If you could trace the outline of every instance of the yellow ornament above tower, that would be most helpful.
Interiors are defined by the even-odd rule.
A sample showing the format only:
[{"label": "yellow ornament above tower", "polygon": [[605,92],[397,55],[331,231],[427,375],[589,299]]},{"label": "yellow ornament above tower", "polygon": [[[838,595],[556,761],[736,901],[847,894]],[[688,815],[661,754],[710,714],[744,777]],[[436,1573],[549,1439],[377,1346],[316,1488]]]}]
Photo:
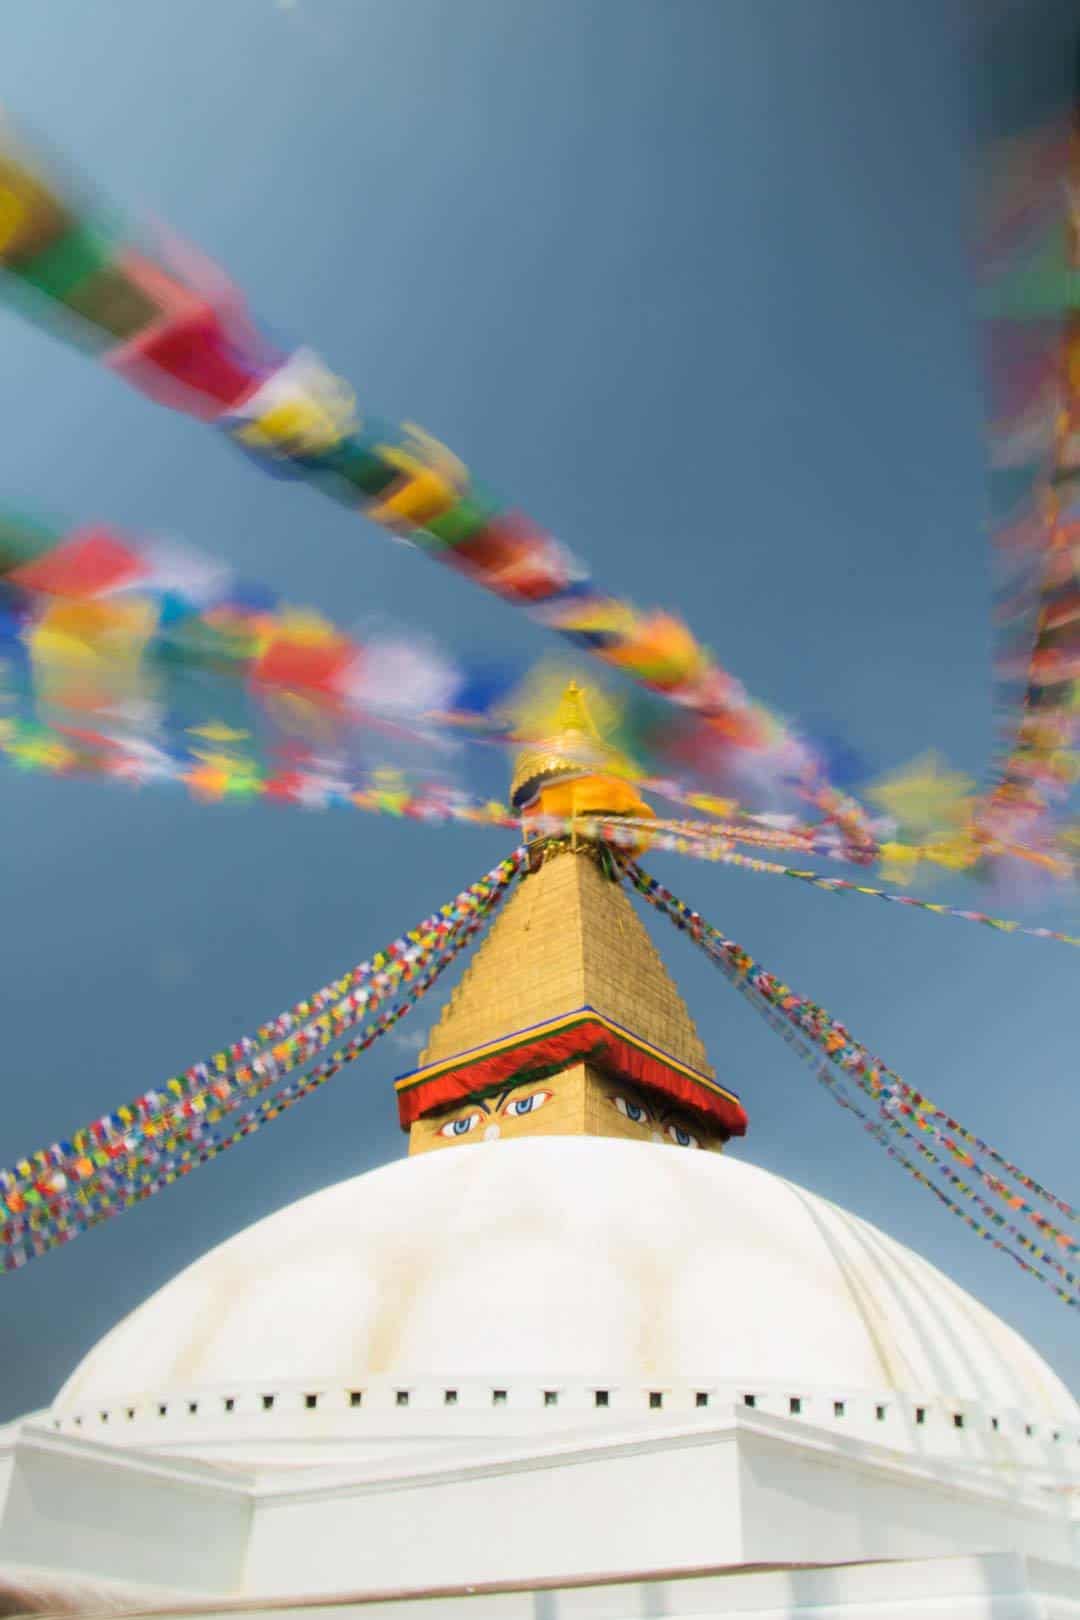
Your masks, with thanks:
[{"label": "yellow ornament above tower", "polygon": [[527,837],[537,819],[617,816],[640,820],[654,820],[654,813],[636,791],[628,760],[603,740],[591,716],[584,691],[572,680],[565,690],[552,721],[550,736],[520,754],[511,784],[511,805],[522,814]]}]

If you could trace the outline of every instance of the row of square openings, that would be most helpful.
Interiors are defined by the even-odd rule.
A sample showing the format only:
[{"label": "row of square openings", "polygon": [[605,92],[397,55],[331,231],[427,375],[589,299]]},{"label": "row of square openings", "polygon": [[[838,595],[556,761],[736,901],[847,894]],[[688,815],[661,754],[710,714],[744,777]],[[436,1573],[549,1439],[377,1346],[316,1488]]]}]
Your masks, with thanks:
[{"label": "row of square openings", "polygon": [[[790,1396],[787,1401],[790,1415],[800,1415],[803,1410],[803,1398],[799,1396]],[[928,1408],[917,1405],[914,1409],[915,1425],[924,1426],[928,1415]],[[833,1417],[842,1420],[846,1415],[846,1402],[840,1399],[833,1401]],[[966,1427],[965,1413],[955,1412],[951,1415],[953,1428],[962,1429]],[[876,1404],[875,1409],[875,1419],[879,1422],[886,1421],[888,1409],[885,1404]],[[756,1407],[757,1395],[747,1393],[743,1398],[743,1405],[752,1408]],[[999,1417],[991,1416],[990,1421],[991,1431],[998,1432],[1000,1428]],[[1027,1422],[1024,1435],[1031,1438],[1035,1432],[1035,1426]],[[1053,1431],[1052,1438],[1056,1443],[1062,1439],[1060,1431]]]},{"label": "row of square openings", "polygon": [[[593,1391],[594,1405],[600,1409],[610,1406],[610,1390],[599,1389]],[[494,1388],[491,1392],[491,1404],[497,1407],[508,1403],[508,1390]],[[661,1409],[664,1404],[664,1392],[652,1390],[647,1398],[650,1409]],[[395,1393],[395,1404],[399,1407],[409,1407],[412,1391],[400,1388]],[[347,1403],[352,1408],[362,1407],[364,1391],[353,1390],[346,1393]],[[556,1390],[543,1390],[543,1403],[545,1407],[558,1406],[560,1393]],[[308,1393],[302,1398],[305,1409],[316,1410],[322,1398],[319,1393]],[[275,1407],[278,1397],[274,1394],[264,1394],[259,1397],[262,1410],[271,1412]],[[443,1391],[443,1405],[456,1406],[460,1395],[457,1389],[450,1388]],[[709,1406],[709,1393],[701,1391],[695,1394],[695,1404],[699,1409]],[[236,1398],[224,1396],[221,1407],[227,1414],[236,1410]],[[185,1405],[188,1415],[197,1415],[200,1409],[199,1400],[188,1400]],[[157,1404],[157,1415],[163,1418],[168,1415],[169,1405],[166,1401]],[[130,1422],[136,1418],[136,1408],[128,1407],[124,1409],[124,1417]],[[100,1411],[99,1418],[102,1423],[109,1422],[110,1411]],[[76,1426],[81,1426],[83,1417],[77,1416],[72,1420]],[[59,1428],[61,1420],[55,1420],[54,1427]],[[753,1398],[749,1398],[749,1404],[753,1404]]]},{"label": "row of square openings", "polygon": [[[596,1408],[610,1407],[610,1390],[597,1389],[592,1392]],[[648,1397],[649,1409],[658,1410],[664,1407],[664,1391],[650,1391]],[[789,1396],[788,1412],[795,1416],[803,1414],[804,1401],[802,1396]],[[491,1392],[491,1405],[502,1406],[508,1403],[508,1390],[494,1388]],[[363,1406],[363,1390],[347,1391],[347,1404],[354,1409]],[[318,1393],[307,1393],[302,1399],[306,1410],[317,1410],[322,1396]],[[448,1407],[458,1405],[459,1391],[449,1387],[443,1391],[443,1404]],[[405,1389],[395,1391],[395,1404],[399,1407],[409,1407],[412,1391]],[[558,1406],[559,1390],[543,1390],[544,1407]],[[843,1419],[847,1413],[846,1401],[838,1399],[833,1402],[833,1418]],[[914,1412],[915,1425],[922,1426],[927,1422],[928,1408],[916,1405]],[[277,1396],[271,1393],[260,1396],[262,1410],[270,1411],[275,1408]],[[695,1407],[709,1407],[709,1392],[699,1391],[695,1395]],[[884,1403],[875,1406],[875,1421],[886,1422],[888,1408]],[[966,1415],[955,1411],[952,1415],[953,1428],[966,1428]],[[224,1412],[232,1413],[237,1405],[234,1397],[224,1397],[222,1403]],[[746,1392],[742,1403],[749,1408],[757,1407],[757,1395]],[[188,1415],[197,1415],[201,1406],[197,1400],[188,1400],[186,1406]],[[157,1404],[157,1416],[165,1418],[170,1410],[167,1402]],[[130,1421],[136,1418],[136,1407],[126,1407],[123,1414]],[[989,1425],[995,1433],[1000,1429],[999,1417],[991,1416]],[[1025,1436],[1034,1437],[1035,1425],[1025,1423]],[[109,1422],[110,1412],[104,1410],[98,1415],[102,1423]],[[1061,1432],[1052,1431],[1053,1442],[1061,1441]],[[75,1426],[82,1426],[82,1416],[73,1419]],[[54,1427],[59,1429],[60,1421],[54,1420]]]}]

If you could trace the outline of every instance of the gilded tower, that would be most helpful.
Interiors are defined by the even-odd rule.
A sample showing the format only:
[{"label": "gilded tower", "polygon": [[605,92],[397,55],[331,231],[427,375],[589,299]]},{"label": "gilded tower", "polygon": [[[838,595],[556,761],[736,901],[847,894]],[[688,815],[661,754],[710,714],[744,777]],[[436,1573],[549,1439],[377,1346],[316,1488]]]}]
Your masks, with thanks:
[{"label": "gilded tower", "polygon": [[[521,756],[512,783],[512,803],[520,811],[532,855],[529,871],[504,907],[445,1007],[414,1072],[396,1082],[400,1117],[410,1136],[410,1154],[524,1135],[601,1135],[718,1151],[731,1136],[744,1134],[747,1119],[736,1094],[718,1081],[685,1004],[619,881],[608,846],[574,829],[574,817],[617,819],[646,842],[653,813],[637,793],[619,757],[597,734],[582,692],[572,684],[564,695],[548,739]],[[571,831],[549,836],[546,818],[570,819]]]}]

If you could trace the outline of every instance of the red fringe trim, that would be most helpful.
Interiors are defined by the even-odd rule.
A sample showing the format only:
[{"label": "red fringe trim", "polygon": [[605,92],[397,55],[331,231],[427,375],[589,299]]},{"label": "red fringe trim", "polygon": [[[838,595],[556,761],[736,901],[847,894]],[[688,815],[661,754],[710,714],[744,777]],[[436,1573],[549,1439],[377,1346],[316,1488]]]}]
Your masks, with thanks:
[{"label": "red fringe trim", "polygon": [[405,1131],[420,1116],[451,1105],[501,1082],[513,1084],[516,1076],[553,1064],[567,1067],[586,1059],[605,1073],[667,1096],[711,1120],[730,1136],[744,1136],[749,1122],[744,1109],[735,1095],[713,1090],[707,1083],[669,1064],[657,1051],[643,1049],[597,1016],[586,1016],[558,1029],[523,1038],[508,1048],[462,1061],[428,1079],[398,1082],[399,1119]]}]

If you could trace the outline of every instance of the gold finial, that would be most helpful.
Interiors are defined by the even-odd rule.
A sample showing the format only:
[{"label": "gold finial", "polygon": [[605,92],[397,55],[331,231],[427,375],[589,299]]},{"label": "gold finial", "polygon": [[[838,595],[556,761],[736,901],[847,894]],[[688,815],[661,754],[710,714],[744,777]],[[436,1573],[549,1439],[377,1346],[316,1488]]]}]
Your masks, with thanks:
[{"label": "gold finial", "polygon": [[571,680],[564,691],[555,715],[555,730],[557,734],[569,732],[579,732],[601,744],[601,739],[588,708],[584,690]]},{"label": "gold finial", "polygon": [[550,735],[519,756],[511,785],[511,804],[526,816],[574,817],[579,816],[652,818],[654,813],[636,791],[629,762],[602,739],[590,712],[585,691],[572,680],[565,689],[553,717]]}]

